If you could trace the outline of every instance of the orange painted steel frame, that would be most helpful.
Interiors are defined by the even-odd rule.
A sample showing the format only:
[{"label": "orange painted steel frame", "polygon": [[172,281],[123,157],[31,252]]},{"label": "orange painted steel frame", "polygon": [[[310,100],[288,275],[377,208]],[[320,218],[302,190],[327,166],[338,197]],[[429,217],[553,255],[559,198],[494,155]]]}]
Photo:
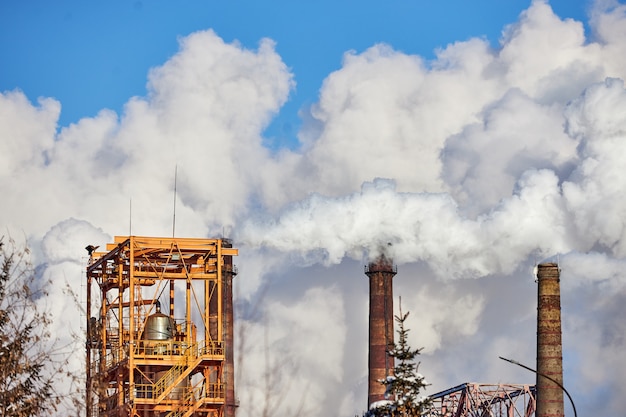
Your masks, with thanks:
[{"label": "orange painted steel frame", "polygon": [[[226,239],[165,238],[126,236],[117,238],[106,247],[107,252],[92,252],[87,270],[86,394],[87,417],[152,416],[165,417],[200,416],[229,417],[234,415],[234,386],[232,348],[232,278],[237,274],[231,259],[239,253]],[[173,299],[176,292],[184,292],[184,305],[179,298]],[[160,313],[160,306],[169,306],[167,314]]]}]

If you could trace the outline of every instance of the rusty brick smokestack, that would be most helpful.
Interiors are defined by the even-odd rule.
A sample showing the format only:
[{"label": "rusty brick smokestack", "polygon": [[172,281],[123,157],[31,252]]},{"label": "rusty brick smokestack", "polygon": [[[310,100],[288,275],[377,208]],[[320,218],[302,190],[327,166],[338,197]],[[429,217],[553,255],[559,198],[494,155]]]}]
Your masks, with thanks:
[{"label": "rusty brick smokestack", "polygon": [[[223,299],[224,303],[223,310],[224,311],[223,318],[224,322],[223,329],[224,333],[225,353],[224,381],[225,385],[225,404],[224,417],[234,417],[236,412],[237,403],[235,395],[234,356],[234,320],[233,297],[232,281],[236,274],[236,270],[233,264],[233,260],[232,256],[224,256],[223,269],[222,273],[223,281]],[[227,248],[232,248],[232,243],[228,240],[224,239],[221,246]]]},{"label": "rusty brick smokestack", "polygon": [[370,289],[369,314],[369,352],[368,367],[369,371],[368,382],[368,409],[374,403],[385,399],[386,386],[379,381],[394,373],[394,358],[387,355],[387,351],[393,348],[394,342],[393,290],[392,280],[396,273],[391,259],[382,255],[365,267],[365,274],[369,277]]},{"label": "rusty brick smokestack", "polygon": [[560,272],[557,263],[544,263],[537,266],[538,295],[537,334],[537,375],[536,384],[537,394],[536,417],[564,417],[564,401],[562,389],[556,384],[539,374],[547,375],[563,385],[561,312],[560,301]]}]

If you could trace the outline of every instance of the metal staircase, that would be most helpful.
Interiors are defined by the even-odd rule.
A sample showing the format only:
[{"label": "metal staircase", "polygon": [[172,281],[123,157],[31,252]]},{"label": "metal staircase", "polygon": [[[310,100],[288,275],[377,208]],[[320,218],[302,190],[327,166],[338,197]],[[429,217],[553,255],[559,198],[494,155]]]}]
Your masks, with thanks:
[{"label": "metal staircase", "polygon": [[224,392],[224,384],[210,384],[211,389],[208,394],[205,390],[206,385],[202,385],[202,381],[195,386],[187,388],[179,408],[168,413],[165,417],[189,417],[202,406],[210,402],[211,399],[219,400],[219,399],[223,398]]},{"label": "metal staircase", "polygon": [[150,386],[144,386],[143,389],[151,392],[156,403],[162,402],[184,379],[190,375],[192,371],[198,367],[202,361],[216,357],[221,358],[224,354],[223,344],[214,342],[201,341],[189,347],[183,351],[183,353],[179,358],[179,362],[171,367],[160,379]]},{"label": "metal staircase", "polygon": [[181,382],[185,376],[185,371],[189,369],[184,362],[173,366],[152,386],[152,393],[156,398],[156,402],[158,403],[164,400],[166,396],[170,394],[173,389]]}]

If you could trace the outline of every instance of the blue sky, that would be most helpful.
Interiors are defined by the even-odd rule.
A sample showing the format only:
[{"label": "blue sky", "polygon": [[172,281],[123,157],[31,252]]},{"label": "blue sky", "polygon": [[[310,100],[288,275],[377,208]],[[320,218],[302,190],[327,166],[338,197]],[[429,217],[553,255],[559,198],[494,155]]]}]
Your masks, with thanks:
[{"label": "blue sky", "polygon": [[[178,38],[199,30],[211,28],[228,43],[236,39],[245,47],[255,49],[260,39],[268,36],[277,43],[276,50],[295,75],[297,85],[288,102],[267,130],[268,143],[277,146],[293,144],[300,122],[298,110],[315,102],[322,82],[329,73],[340,68],[343,54],[351,49],[358,53],[379,42],[388,43],[395,49],[429,59],[434,57],[434,51],[451,43],[474,37],[485,37],[496,47],[504,26],[516,21],[520,12],[529,6],[530,0],[426,1],[422,0],[360,1],[324,1],[283,0],[262,2],[253,0],[229,1],[194,0],[108,1],[63,0],[54,2],[35,0],[31,1],[4,1],[0,6],[0,92],[20,88],[33,102],[39,97],[54,97],[62,103],[59,126],[66,126],[86,116],[92,116],[105,107],[120,113],[124,104],[131,96],[144,96],[148,69],[162,64],[178,50]],[[554,0],[549,3],[559,17],[585,21],[589,1]]]}]

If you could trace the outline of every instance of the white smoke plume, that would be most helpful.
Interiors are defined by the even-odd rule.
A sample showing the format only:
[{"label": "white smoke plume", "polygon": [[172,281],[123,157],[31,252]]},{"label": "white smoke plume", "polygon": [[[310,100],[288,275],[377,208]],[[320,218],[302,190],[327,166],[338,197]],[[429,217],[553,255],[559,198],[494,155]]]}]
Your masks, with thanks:
[{"label": "white smoke plume", "polygon": [[[565,377],[581,414],[621,416],[625,365],[623,259],[626,255],[626,197],[622,162],[626,155],[626,6],[613,2],[597,2],[591,12],[589,37],[580,22],[558,18],[546,1],[534,1],[504,33],[497,49],[478,37],[441,47],[433,61],[396,51],[392,45],[377,44],[360,54],[346,52],[342,67],[323,81],[318,102],[307,111],[298,150],[264,148],[263,131],[288,98],[296,79],[268,40],[261,40],[256,51],[226,43],[209,29],[181,39],[179,52],[148,75],[148,95],[130,98],[121,114],[106,110],[69,126],[56,126],[62,103],[46,97],[33,104],[19,90],[0,93],[0,212],[10,234],[26,234],[46,277],[81,290],[86,244],[105,245],[113,235],[172,235],[173,172],[178,165],[177,236],[230,235],[240,249],[236,293],[241,331],[237,378],[240,415],[353,415],[366,408],[367,284],[361,265],[384,247],[399,265],[394,290],[410,313],[411,344],[425,347],[420,370],[433,384],[430,393],[470,380],[532,382],[534,377],[497,360],[499,355],[534,364],[536,290],[531,272],[534,263],[554,256],[562,265]],[[62,336],[68,327],[80,327],[78,315],[67,318],[67,298],[61,285],[50,289],[56,302],[54,331]]]}]

